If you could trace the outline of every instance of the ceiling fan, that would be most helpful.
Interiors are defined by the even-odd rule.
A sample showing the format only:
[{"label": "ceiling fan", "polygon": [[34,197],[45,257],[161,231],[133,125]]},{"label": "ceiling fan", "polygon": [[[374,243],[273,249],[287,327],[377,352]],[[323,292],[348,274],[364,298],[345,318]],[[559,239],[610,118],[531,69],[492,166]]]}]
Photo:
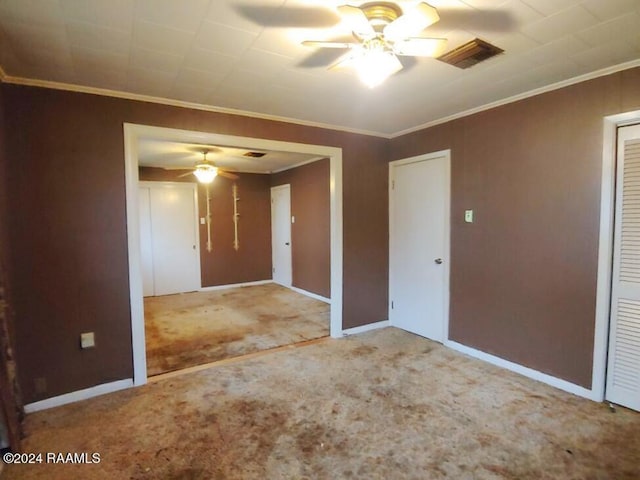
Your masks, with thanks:
[{"label": "ceiling fan", "polygon": [[201,153],[203,154],[203,158],[196,163],[193,170],[178,177],[183,177],[192,174],[196,176],[198,182],[205,184],[211,183],[217,175],[219,176],[235,180],[239,178],[239,176],[235,174],[215,166],[214,162],[207,159],[207,155],[211,151],[207,149],[203,149]]},{"label": "ceiling fan", "polygon": [[306,46],[323,48],[344,49],[350,50],[329,68],[344,67],[352,67],[356,69],[362,81],[370,87],[375,87],[404,67],[397,56],[434,57],[442,53],[446,45],[446,38],[431,38],[418,36],[424,29],[440,20],[437,9],[423,1],[403,12],[397,4],[389,2],[370,2],[357,7],[349,5],[336,7],[345,24],[349,26],[355,42],[340,42],[307,40],[301,43]]}]

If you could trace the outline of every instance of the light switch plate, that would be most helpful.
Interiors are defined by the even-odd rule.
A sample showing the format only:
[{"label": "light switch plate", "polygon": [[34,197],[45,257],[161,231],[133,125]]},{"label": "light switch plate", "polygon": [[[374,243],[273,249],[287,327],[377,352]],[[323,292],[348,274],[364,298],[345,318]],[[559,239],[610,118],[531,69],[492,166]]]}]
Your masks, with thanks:
[{"label": "light switch plate", "polygon": [[86,333],[81,333],[80,338],[80,344],[82,349],[90,348],[95,346],[95,343],[94,332],[84,332]]},{"label": "light switch plate", "polygon": [[473,223],[473,210],[465,210],[465,222],[468,223]]}]

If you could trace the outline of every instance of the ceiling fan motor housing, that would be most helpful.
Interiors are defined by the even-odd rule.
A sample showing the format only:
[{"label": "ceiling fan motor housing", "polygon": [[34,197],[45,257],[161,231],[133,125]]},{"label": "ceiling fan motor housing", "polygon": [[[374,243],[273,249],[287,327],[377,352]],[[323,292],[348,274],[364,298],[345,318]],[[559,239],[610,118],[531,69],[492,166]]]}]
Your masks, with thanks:
[{"label": "ceiling fan motor housing", "polygon": [[373,2],[364,4],[360,8],[363,12],[376,32],[380,33],[385,26],[395,20],[402,15],[402,11],[398,5],[388,2]]}]

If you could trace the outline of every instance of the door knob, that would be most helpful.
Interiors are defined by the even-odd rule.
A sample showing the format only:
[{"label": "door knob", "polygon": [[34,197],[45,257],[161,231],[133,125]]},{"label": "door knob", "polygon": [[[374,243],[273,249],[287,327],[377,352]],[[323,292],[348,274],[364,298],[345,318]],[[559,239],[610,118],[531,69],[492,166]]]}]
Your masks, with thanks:
[{"label": "door knob", "polygon": [[442,258],[437,258],[433,261],[437,264],[442,264],[443,262]]}]

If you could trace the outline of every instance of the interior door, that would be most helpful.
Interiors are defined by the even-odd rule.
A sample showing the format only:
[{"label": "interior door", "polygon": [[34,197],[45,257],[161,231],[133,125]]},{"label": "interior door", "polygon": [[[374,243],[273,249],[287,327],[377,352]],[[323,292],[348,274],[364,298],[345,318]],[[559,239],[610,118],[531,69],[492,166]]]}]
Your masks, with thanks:
[{"label": "interior door", "polygon": [[[150,260],[153,282],[153,296],[166,295],[197,290],[201,287],[197,220],[196,185],[167,182],[144,182],[143,187],[148,187],[149,195],[150,243],[151,256]],[[142,244],[143,265],[146,247]],[[149,292],[149,287],[143,284],[143,291]],[[141,243],[145,240],[143,231],[141,231]],[[144,200],[140,201],[143,209]],[[145,223],[141,219],[141,225]]]},{"label": "interior door", "polygon": [[448,318],[449,205],[450,175],[449,156],[448,151],[390,163],[390,299],[389,318],[392,325],[442,343],[448,334],[445,330]]},{"label": "interior door", "polygon": [[613,272],[608,364],[606,388],[606,397],[609,401],[640,411],[640,125],[618,128],[617,168]]},{"label": "interior door", "polygon": [[273,281],[284,286],[292,286],[291,218],[290,184],[270,188],[271,190],[271,213],[272,235],[272,257]]}]

